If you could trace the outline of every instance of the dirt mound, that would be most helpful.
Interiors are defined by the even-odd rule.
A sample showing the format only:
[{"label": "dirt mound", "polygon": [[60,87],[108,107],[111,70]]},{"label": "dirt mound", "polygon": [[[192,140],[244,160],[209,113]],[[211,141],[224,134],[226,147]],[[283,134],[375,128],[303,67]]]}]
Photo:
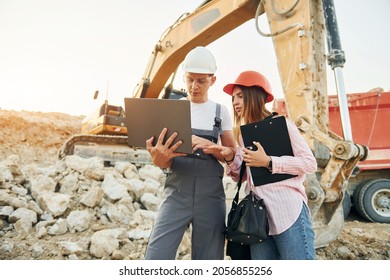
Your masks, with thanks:
[{"label": "dirt mound", "polygon": [[4,160],[11,155],[18,155],[23,163],[36,163],[49,164],[56,160],[58,151],[62,144],[70,137],[74,134],[79,133],[81,128],[81,123],[83,116],[74,116],[58,113],[50,113],[32,112],[20,111],[22,112],[0,110],[0,160]]}]

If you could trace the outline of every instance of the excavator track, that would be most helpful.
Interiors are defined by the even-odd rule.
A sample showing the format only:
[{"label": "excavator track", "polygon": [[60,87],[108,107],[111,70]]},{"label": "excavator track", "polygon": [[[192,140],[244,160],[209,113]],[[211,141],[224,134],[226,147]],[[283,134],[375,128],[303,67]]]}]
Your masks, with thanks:
[{"label": "excavator track", "polygon": [[95,157],[101,157],[105,162],[125,161],[137,164],[147,164],[151,163],[150,155],[145,149],[129,147],[127,140],[127,136],[119,135],[100,135],[78,134],[80,135],[75,135],[67,140],[62,146],[59,151],[58,156],[59,159],[63,159],[67,156],[72,155],[77,155],[84,158]]}]

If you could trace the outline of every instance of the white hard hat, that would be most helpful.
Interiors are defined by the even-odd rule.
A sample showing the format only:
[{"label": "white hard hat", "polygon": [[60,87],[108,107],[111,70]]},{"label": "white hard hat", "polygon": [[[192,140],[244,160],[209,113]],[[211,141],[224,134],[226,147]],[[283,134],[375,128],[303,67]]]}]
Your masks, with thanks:
[{"label": "white hard hat", "polygon": [[183,65],[183,70],[186,72],[202,74],[213,74],[215,73],[217,68],[215,59],[212,53],[204,47],[198,46],[189,52],[185,58]]}]

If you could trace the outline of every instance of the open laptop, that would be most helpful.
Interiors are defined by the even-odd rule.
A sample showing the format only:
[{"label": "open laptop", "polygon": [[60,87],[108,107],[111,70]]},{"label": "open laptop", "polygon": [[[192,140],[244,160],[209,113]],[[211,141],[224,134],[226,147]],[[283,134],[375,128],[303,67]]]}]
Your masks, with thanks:
[{"label": "open laptop", "polygon": [[185,100],[146,98],[125,98],[125,105],[126,123],[128,138],[128,145],[134,147],[146,148],[146,140],[153,136],[155,145],[161,132],[166,127],[168,131],[164,141],[175,132],[179,133],[173,143],[173,144],[180,140],[184,142],[175,151],[190,154],[192,153],[191,128],[191,124],[190,101]]}]

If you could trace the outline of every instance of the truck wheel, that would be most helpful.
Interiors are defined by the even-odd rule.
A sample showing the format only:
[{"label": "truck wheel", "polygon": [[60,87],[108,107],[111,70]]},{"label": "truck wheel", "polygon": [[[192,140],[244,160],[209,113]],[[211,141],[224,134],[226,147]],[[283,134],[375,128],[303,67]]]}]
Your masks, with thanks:
[{"label": "truck wheel", "polygon": [[353,206],[355,210],[362,218],[364,215],[361,210],[359,206],[358,200],[359,194],[363,186],[364,185],[368,182],[367,181],[363,181],[359,183],[358,183],[352,195],[352,208]]},{"label": "truck wheel", "polygon": [[390,180],[386,179],[372,179],[364,182],[357,187],[354,193],[354,198],[353,202],[355,208],[362,217],[372,222],[385,223],[390,223]]},{"label": "truck wheel", "polygon": [[351,208],[351,198],[347,192],[345,190],[344,193],[342,204],[343,208],[344,218],[345,219],[347,218],[350,212]]}]

